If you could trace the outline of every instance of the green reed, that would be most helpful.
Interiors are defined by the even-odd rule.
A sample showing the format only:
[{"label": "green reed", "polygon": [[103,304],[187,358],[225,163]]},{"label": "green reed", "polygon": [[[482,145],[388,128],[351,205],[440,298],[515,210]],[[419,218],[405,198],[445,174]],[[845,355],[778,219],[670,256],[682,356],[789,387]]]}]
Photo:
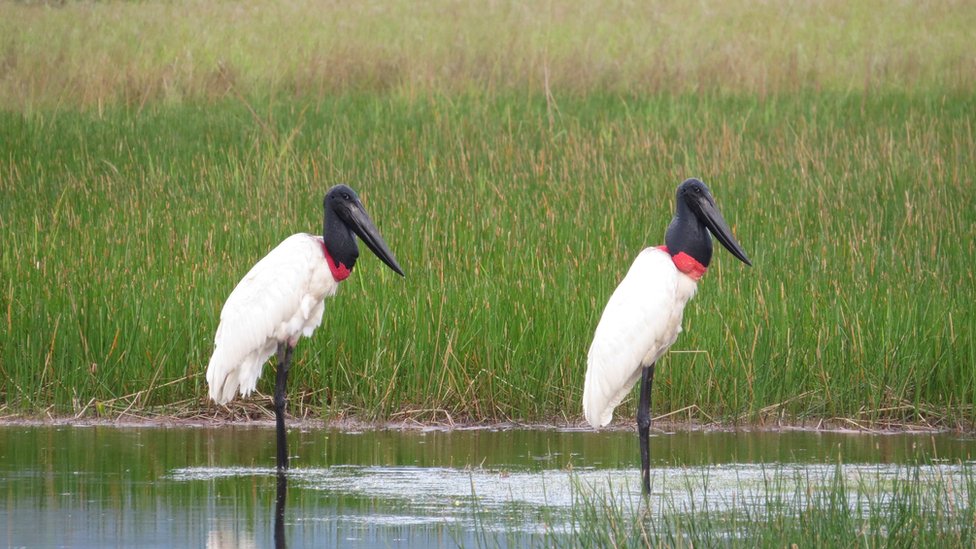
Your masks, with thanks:
[{"label": "green reed", "polygon": [[976,227],[971,97],[886,95],[875,97],[814,94],[773,98],[698,96],[624,97],[606,94],[562,99],[553,118],[545,98],[347,96],[318,101],[226,102],[97,112],[6,113],[2,115],[2,309],[7,336],[0,343],[3,401],[16,410],[69,410],[149,389],[137,399],[141,407],[203,396],[206,365],[222,301],[251,265],[289,233],[321,231],[321,194],[340,180],[355,187],[408,274],[401,280],[367,254],[327,308],[323,329],[300,345],[291,387],[313,391],[311,404],[380,418],[402,411],[436,410],[474,418],[578,417],[586,350],[603,305],[641,247],[659,244],[673,210],[673,188],[687,176],[703,177],[756,266],[747,269],[720,248],[686,313],[685,331],[660,370],[654,404],[657,414],[695,404],[706,417],[765,419],[778,415],[947,422],[972,419],[974,385],[972,258]]}]

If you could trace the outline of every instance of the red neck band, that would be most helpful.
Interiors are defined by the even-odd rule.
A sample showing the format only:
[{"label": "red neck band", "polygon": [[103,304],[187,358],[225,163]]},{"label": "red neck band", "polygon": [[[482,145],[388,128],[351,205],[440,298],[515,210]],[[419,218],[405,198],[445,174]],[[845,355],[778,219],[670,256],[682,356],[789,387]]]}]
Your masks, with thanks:
[{"label": "red neck band", "polygon": [[351,273],[351,269],[347,268],[344,264],[340,263],[337,264],[332,257],[326,247],[324,241],[320,241],[325,258],[333,278],[338,282],[342,281],[349,277]]},{"label": "red neck band", "polygon": [[[681,252],[671,257],[674,264],[677,269],[691,278],[696,281],[700,279],[705,273],[707,268],[691,256],[684,252]],[[663,245],[657,248],[671,255],[666,245]]]}]

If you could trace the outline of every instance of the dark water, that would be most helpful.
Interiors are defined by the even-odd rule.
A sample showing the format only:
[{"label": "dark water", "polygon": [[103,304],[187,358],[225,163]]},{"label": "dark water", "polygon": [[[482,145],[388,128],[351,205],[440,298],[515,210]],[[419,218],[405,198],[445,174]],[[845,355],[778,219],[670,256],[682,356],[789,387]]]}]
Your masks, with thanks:
[{"label": "dark water", "polygon": [[[631,432],[492,430],[340,432],[292,430],[289,434],[291,462],[278,537],[292,547],[443,547],[483,545],[486,533],[514,546],[566,527],[565,515],[573,504],[573,487],[586,486],[639,494],[637,437]],[[280,484],[274,470],[274,431],[270,428],[149,428],[9,426],[0,429],[0,547],[274,547],[276,500]],[[655,495],[677,492],[695,498],[687,480],[708,477],[708,497],[720,500],[724,490],[733,495],[761,484],[767,470],[818,470],[842,464],[848,476],[925,461],[928,466],[970,464],[976,451],[976,439],[951,434],[883,435],[801,432],[680,432],[653,436],[651,443]]]}]

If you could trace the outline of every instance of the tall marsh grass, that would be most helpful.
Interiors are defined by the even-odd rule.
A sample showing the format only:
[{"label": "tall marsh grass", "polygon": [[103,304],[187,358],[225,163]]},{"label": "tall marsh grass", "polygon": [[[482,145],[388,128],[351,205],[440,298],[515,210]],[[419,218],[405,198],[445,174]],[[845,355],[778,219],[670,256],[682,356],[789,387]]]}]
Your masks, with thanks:
[{"label": "tall marsh grass", "polygon": [[289,233],[321,230],[320,196],[329,185],[344,180],[357,189],[408,274],[401,280],[368,255],[328,307],[322,331],[301,345],[292,387],[320,390],[317,402],[381,417],[405,410],[433,410],[482,418],[576,417],[589,338],[608,296],[642,246],[659,244],[672,213],[674,187],[687,175],[704,177],[756,267],[745,268],[720,249],[685,317],[685,331],[661,370],[654,404],[659,413],[695,404],[709,417],[791,415],[906,419],[971,418],[974,393],[973,300],[974,214],[972,98],[803,96],[769,99],[688,96],[643,98],[594,95],[562,101],[552,124],[544,99],[452,97],[415,101],[361,96],[256,107],[259,119],[237,102],[129,111],[2,115],[3,201],[2,205],[4,338],[0,352],[5,402],[18,410],[85,404],[153,388],[139,404],[158,404],[205,394],[203,376],[222,300],[252,264]]},{"label": "tall marsh grass", "polygon": [[373,417],[578,418],[586,349],[606,299],[641,247],[660,243],[673,209],[673,190],[687,176],[703,177],[756,266],[748,269],[720,250],[686,316],[684,333],[660,370],[654,404],[657,414],[697,405],[698,418],[766,420],[845,417],[851,421],[972,422],[976,395],[974,328],[976,217],[973,56],[968,37],[976,10],[953,4],[752,4],[530,6],[521,4],[291,3],[92,3],[0,5],[0,107],[0,403],[11,411],[90,412],[108,404],[137,409],[179,401],[194,406],[205,393],[203,377],[222,301],[249,267],[289,233],[321,231],[321,194],[336,181],[355,187],[408,274],[401,280],[368,256],[331,302],[321,332],[299,347],[292,385],[309,406]]},{"label": "tall marsh grass", "polygon": [[907,2],[829,0],[824,2],[760,2],[749,0],[690,2],[573,2],[473,1],[316,2],[307,0],[222,2],[190,1],[170,2],[7,2],[0,4],[0,104],[23,109],[77,106],[99,107],[121,101],[131,105],[218,98],[234,93],[323,97],[343,93],[396,93],[413,97],[442,92],[533,93],[691,93],[706,90],[760,95],[828,90],[870,93],[895,90],[968,91],[976,83],[972,31],[976,24],[976,11],[968,3],[945,1]]}]

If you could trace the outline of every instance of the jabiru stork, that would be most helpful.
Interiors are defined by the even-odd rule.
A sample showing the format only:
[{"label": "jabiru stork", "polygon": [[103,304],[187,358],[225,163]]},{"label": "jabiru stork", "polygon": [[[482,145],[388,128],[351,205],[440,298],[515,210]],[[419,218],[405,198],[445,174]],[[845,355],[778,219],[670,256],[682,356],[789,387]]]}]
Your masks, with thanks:
[{"label": "jabiru stork", "polygon": [[704,275],[712,257],[712,233],[733,256],[747,265],[751,263],[719,211],[708,188],[701,180],[691,178],[677,187],[675,214],[666,232],[664,246],[646,248],[638,256],[608,301],[597,327],[589,351],[583,398],[584,416],[595,429],[611,423],[614,410],[628,394],[637,381],[641,380],[637,419],[641,458],[642,483],[645,494],[650,491],[649,456],[650,396],[655,364],[674,342],[680,332],[684,307],[696,292],[698,280]]},{"label": "jabiru stork", "polygon": [[404,273],[353,189],[341,184],[330,188],[324,198],[323,237],[300,233],[287,238],[254,265],[229,295],[222,309],[206,376],[210,396],[217,404],[226,404],[239,392],[244,398],[254,390],[265,362],[277,351],[276,385],[273,398],[277,433],[277,467],[280,472],[289,466],[284,421],[286,402],[286,385],[293,352],[301,335],[310,337],[322,321],[325,299],[336,294],[340,283],[350,275],[359,255],[355,236],[359,237],[376,256],[400,276]]}]

